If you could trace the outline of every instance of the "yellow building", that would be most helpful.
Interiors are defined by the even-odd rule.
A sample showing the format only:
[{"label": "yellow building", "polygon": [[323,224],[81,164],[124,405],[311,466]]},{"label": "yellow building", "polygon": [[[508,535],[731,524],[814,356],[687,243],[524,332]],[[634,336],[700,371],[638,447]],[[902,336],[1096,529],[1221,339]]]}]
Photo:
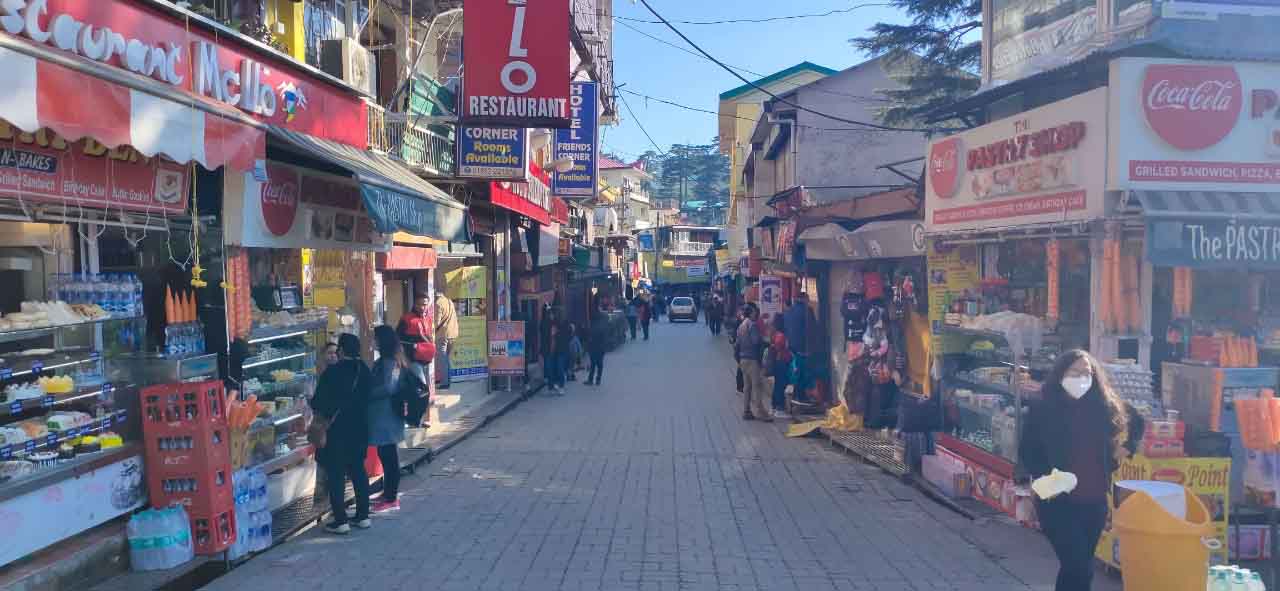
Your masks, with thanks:
[{"label": "yellow building", "polygon": [[739,199],[745,195],[742,185],[742,174],[744,165],[751,150],[750,136],[760,115],[763,103],[771,97],[755,87],[762,88],[772,93],[780,94],[834,74],[835,70],[807,62],[803,62],[754,81],[754,86],[746,84],[719,94],[719,127],[718,131],[720,151],[729,157],[731,167],[729,176],[730,196],[730,206],[726,221],[729,228],[729,247],[732,254],[739,255],[746,247],[746,224],[739,224],[737,207]]}]

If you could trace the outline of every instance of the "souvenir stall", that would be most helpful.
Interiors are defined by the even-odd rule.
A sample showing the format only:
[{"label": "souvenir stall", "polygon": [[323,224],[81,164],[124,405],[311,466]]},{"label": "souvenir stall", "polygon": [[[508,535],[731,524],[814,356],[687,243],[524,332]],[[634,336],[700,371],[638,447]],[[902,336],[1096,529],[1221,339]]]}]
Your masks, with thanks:
[{"label": "souvenir stall", "polygon": [[904,446],[903,441],[881,430],[887,428],[920,431],[915,425],[902,425],[899,405],[911,408],[927,406],[929,342],[924,286],[924,227],[917,219],[867,222],[850,231],[840,225],[830,223],[805,229],[796,240],[803,245],[807,261],[828,261],[825,314],[831,319],[823,336],[827,340],[834,392],[867,429],[858,433],[828,433],[837,443],[891,471],[907,473],[912,462],[905,449],[920,450],[926,446]]}]

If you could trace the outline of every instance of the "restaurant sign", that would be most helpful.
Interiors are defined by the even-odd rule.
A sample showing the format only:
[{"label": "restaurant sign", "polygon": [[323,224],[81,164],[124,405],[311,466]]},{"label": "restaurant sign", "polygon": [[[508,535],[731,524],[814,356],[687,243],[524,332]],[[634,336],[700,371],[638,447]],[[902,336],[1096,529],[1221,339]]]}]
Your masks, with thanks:
[{"label": "restaurant sign", "polygon": [[569,119],[569,20],[571,11],[568,0],[540,0],[536,2],[521,0],[464,0],[463,53],[466,57],[461,114],[464,121],[518,127],[566,127]]},{"label": "restaurant sign", "polygon": [[1191,219],[1187,220],[1149,220],[1148,257],[1153,264],[1161,266],[1215,267],[1280,268],[1280,221],[1257,222],[1221,219]]}]

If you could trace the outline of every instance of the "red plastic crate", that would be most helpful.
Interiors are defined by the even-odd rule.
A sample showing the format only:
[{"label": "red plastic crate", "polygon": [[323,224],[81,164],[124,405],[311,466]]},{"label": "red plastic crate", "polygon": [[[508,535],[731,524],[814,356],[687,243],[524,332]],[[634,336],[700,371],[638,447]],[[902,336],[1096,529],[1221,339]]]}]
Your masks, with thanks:
[{"label": "red plastic crate", "polygon": [[235,513],[232,508],[215,512],[194,512],[187,510],[190,519],[194,553],[198,555],[213,555],[223,552],[233,544],[236,538],[236,528]]},{"label": "red plastic crate", "polygon": [[159,434],[147,433],[143,438],[146,445],[144,455],[149,473],[167,473],[173,471],[187,472],[195,470],[209,472],[215,467],[230,466],[230,435],[228,426],[206,425],[191,427],[187,433],[171,432],[167,430]]},{"label": "red plastic crate", "polygon": [[211,514],[227,510],[234,510],[234,498],[231,466],[227,463],[220,467],[213,467],[209,470],[198,469],[158,471],[148,470],[146,475],[150,502],[153,507],[160,508],[181,505],[190,513]]},{"label": "red plastic crate", "polygon": [[158,436],[163,434],[186,435],[195,429],[205,426],[226,426],[227,416],[226,395],[221,381],[211,380],[200,382],[165,384],[144,388],[140,393],[142,419],[144,434]]}]

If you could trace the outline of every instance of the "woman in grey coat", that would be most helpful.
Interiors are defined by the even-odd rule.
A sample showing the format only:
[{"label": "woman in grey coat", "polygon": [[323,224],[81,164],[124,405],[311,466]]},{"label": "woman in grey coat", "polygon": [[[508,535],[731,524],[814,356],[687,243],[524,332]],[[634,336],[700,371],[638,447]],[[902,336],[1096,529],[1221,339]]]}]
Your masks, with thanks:
[{"label": "woman in grey coat", "polygon": [[394,329],[382,324],[374,329],[375,342],[379,357],[372,368],[373,386],[370,390],[368,408],[369,444],[376,447],[384,472],[382,497],[371,506],[372,513],[382,513],[399,510],[398,491],[400,476],[400,466],[398,458],[398,445],[405,437],[405,412],[404,405],[408,394],[417,395],[426,382],[421,367],[408,361]]}]

